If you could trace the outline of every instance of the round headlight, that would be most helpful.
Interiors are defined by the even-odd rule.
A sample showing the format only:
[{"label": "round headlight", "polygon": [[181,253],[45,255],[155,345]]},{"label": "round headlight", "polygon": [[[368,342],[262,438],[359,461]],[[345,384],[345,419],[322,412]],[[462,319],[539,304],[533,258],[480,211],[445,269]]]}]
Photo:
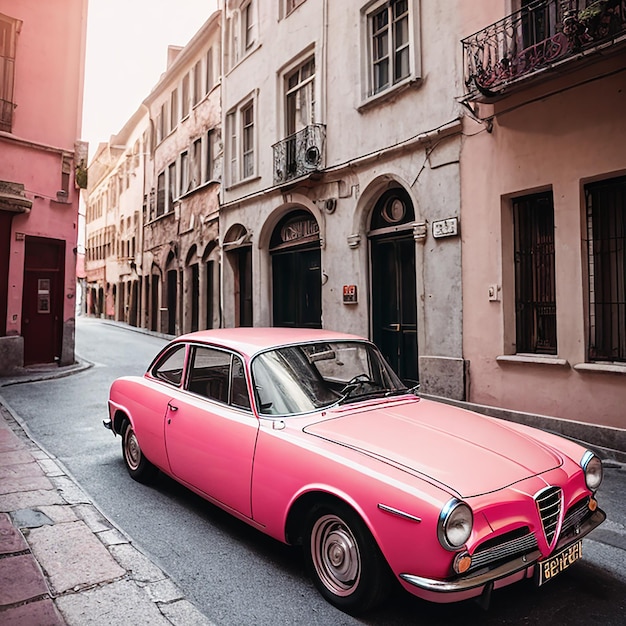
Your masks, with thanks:
[{"label": "round headlight", "polygon": [[464,545],[470,537],[473,526],[473,515],[469,506],[463,502],[456,499],[452,499],[445,505],[440,514],[438,533],[440,543],[445,549],[453,551],[458,549]]},{"label": "round headlight", "polygon": [[587,451],[581,461],[581,465],[585,474],[585,479],[587,487],[592,491],[596,491],[603,479],[603,469],[601,460],[596,455],[589,451]]}]

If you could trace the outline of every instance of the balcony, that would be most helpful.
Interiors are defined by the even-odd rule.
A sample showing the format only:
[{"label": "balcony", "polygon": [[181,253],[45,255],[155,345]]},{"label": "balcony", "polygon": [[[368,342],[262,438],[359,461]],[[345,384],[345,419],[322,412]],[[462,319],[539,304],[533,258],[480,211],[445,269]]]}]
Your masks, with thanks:
[{"label": "balcony", "polygon": [[273,145],[274,165],[274,184],[279,185],[303,177],[320,170],[323,166],[324,149],[326,130],[324,125],[318,124],[312,124],[280,141]]},{"label": "balcony", "polygon": [[465,83],[468,90],[467,99],[482,102],[496,101],[516,88],[524,86],[547,70],[587,56],[592,53],[616,48],[617,44],[626,43],[626,0],[538,0],[463,40]]}]

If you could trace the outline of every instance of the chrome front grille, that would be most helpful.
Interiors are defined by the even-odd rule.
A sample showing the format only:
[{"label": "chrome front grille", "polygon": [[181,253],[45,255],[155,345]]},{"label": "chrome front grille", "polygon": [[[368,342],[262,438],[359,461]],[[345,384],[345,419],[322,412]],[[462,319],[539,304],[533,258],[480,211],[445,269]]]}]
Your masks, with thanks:
[{"label": "chrome front grille", "polygon": [[562,490],[558,487],[547,487],[536,494],[535,499],[545,535],[548,545],[552,546],[557,531],[562,505]]},{"label": "chrome front grille", "polygon": [[470,570],[474,570],[508,558],[524,554],[531,552],[537,548],[537,542],[534,534],[528,533],[528,529],[524,528],[525,534],[507,540],[506,538],[519,533],[510,533],[500,538],[501,542],[486,548],[478,548],[476,552],[472,555],[472,562]]},{"label": "chrome front grille", "polygon": [[[503,561],[530,553],[538,549],[536,535],[528,527],[524,527],[487,541],[477,548],[472,557],[472,562],[469,571],[475,571],[481,568],[491,566]],[[562,493],[559,487],[549,487],[537,493],[535,497],[543,528],[548,544],[552,545],[558,527],[558,523],[562,505]],[[588,497],[569,508],[564,518],[561,529],[561,536],[565,535],[573,530],[591,514]]]},{"label": "chrome front grille", "polygon": [[573,528],[579,526],[584,519],[592,514],[589,508],[589,498],[587,497],[569,509],[564,518],[561,531],[561,535],[565,535]]}]

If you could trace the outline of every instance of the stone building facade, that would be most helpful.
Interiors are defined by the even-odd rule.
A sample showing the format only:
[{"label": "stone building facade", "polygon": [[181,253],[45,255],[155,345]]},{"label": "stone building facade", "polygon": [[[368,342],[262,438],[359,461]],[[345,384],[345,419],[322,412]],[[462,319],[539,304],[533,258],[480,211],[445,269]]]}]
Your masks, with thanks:
[{"label": "stone building facade", "polygon": [[314,326],[341,329],[372,337],[404,380],[420,382],[423,392],[464,400],[466,366],[462,352],[462,320],[459,156],[462,140],[461,107],[454,98],[461,90],[456,33],[457,2],[291,2],[267,3],[227,1],[224,16],[224,75],[222,87],[223,130],[225,150],[219,227],[223,244],[224,325]]},{"label": "stone building facade", "polygon": [[221,173],[220,90],[220,12],[215,12],[184,48],[169,47],[167,68],[160,80],[122,130],[106,144],[101,144],[90,165],[90,187],[86,220],[88,312],[171,335],[220,325],[218,214],[218,192]]},{"label": "stone building facade", "polygon": [[[169,334],[216,326],[302,326],[340,329],[371,337],[406,382],[419,382],[421,393],[502,417],[528,422],[616,449],[626,450],[624,436],[626,307],[623,259],[625,219],[623,81],[626,8],[622,0],[513,0],[478,3],[426,0],[317,0],[227,0],[184,50],[172,50],[172,64],[142,105],[150,132],[143,172],[144,193],[135,267],[139,284],[137,325]],[[116,304],[110,314],[133,323]],[[130,265],[118,276],[133,276]]]}]

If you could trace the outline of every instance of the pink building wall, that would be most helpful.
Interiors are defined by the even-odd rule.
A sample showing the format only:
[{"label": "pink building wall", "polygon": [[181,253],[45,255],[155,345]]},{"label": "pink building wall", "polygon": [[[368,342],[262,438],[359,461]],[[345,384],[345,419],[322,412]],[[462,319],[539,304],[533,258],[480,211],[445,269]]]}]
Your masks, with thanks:
[{"label": "pink building wall", "polygon": [[[475,108],[481,118],[494,116],[492,133],[466,117],[466,134],[461,163],[462,197],[464,357],[470,361],[469,400],[473,403],[623,430],[626,426],[626,364],[592,364],[586,363],[588,338],[586,216],[584,185],[593,181],[622,176],[626,173],[626,86],[623,48],[620,54],[572,61],[566,71],[552,71],[540,81],[493,104],[480,104]],[[553,357],[515,355],[515,283],[513,260],[511,197],[552,189],[554,202],[557,333],[558,354]],[[505,17],[505,2],[472,3],[465,18],[467,36]],[[489,300],[489,286],[497,285],[497,300]]]},{"label": "pink building wall", "polygon": [[[79,190],[75,185],[76,151],[81,132],[87,11],[87,0],[62,0],[52,3],[35,0],[0,0],[0,14],[21,21],[16,38],[13,102],[14,106],[11,131],[0,131],[0,180],[23,187],[23,196],[33,204],[27,212],[12,212],[6,305],[6,328],[0,328],[0,371],[10,371],[23,365],[23,339],[28,330],[23,319],[26,242],[35,237],[64,242],[64,258],[61,263],[63,279],[60,291],[62,316],[58,328],[60,349],[55,351],[55,360],[62,364],[74,362],[75,273],[78,220]],[[66,186],[67,194],[57,194]]]}]

